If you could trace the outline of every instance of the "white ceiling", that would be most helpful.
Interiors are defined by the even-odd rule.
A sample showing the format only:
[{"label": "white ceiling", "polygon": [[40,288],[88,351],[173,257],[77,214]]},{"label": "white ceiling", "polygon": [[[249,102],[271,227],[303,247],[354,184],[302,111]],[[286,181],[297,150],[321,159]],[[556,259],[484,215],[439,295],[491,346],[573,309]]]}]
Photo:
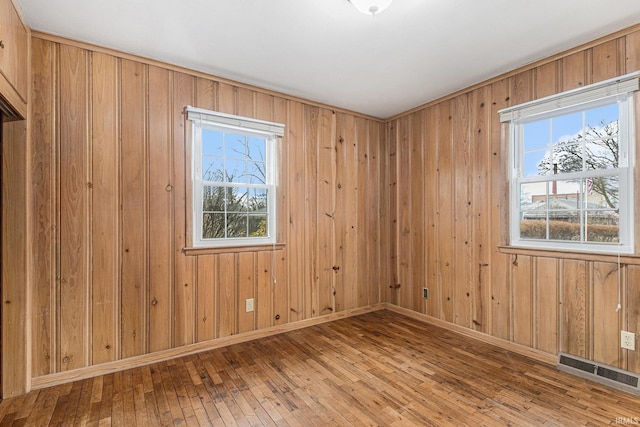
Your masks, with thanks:
[{"label": "white ceiling", "polygon": [[87,42],[213,74],[218,76],[382,118],[386,118],[513,69],[640,22],[640,0],[397,0],[379,16],[365,16],[344,0],[17,0],[31,29]]}]

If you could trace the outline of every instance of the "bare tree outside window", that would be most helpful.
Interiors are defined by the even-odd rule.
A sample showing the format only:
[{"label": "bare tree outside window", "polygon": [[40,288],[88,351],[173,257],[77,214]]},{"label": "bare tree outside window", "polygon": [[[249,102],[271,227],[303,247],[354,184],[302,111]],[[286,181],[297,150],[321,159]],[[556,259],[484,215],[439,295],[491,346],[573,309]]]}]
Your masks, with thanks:
[{"label": "bare tree outside window", "polygon": [[[619,163],[618,120],[609,122],[602,120],[599,126],[588,126],[585,135],[581,134],[574,138],[560,143],[555,146],[551,155],[544,158],[538,165],[539,175],[558,174],[583,171],[583,165],[585,170],[603,170],[617,168]],[[602,195],[608,207],[617,210],[619,198],[617,177],[606,176],[591,178],[588,190]]]},{"label": "bare tree outside window", "polygon": [[266,161],[265,157],[266,143],[264,139],[207,130],[206,133],[217,132],[215,140],[220,142],[209,148],[207,153],[203,153],[203,200],[202,237],[206,239],[221,238],[267,237],[268,190],[258,186],[266,184]]}]

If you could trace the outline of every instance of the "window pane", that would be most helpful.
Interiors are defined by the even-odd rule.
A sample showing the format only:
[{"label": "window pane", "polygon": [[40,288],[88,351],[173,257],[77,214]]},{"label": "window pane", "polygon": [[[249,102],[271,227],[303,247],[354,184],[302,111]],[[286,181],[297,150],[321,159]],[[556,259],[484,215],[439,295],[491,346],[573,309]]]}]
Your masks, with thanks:
[{"label": "window pane", "polygon": [[522,211],[527,211],[544,209],[546,210],[548,182],[544,182],[540,183],[533,183],[521,184],[521,194],[520,198]]},{"label": "window pane", "polygon": [[548,183],[530,183],[521,185],[521,211],[520,234],[520,239],[546,239],[547,217]]},{"label": "window pane", "polygon": [[267,237],[267,215],[256,215],[254,214],[249,216],[249,235],[252,237]]},{"label": "window pane", "polygon": [[581,180],[559,180],[550,182],[550,194],[553,199],[562,201],[558,203],[571,205],[574,207],[579,207],[580,196],[581,192]]},{"label": "window pane", "polygon": [[254,184],[265,184],[266,180],[266,173],[265,164],[261,162],[256,162],[249,161],[247,164],[247,171],[246,175],[243,179],[243,182]]},{"label": "window pane", "polygon": [[552,118],[552,140],[554,144],[574,140],[581,134],[582,128],[582,111]]},{"label": "window pane", "polygon": [[558,212],[553,212],[553,218],[551,218],[551,213],[550,211],[549,232],[549,240],[572,241],[580,241],[580,225],[578,211],[560,211]]},{"label": "window pane", "polygon": [[618,243],[620,239],[619,232],[619,216],[617,212],[612,210],[608,211],[589,211],[591,210],[585,212],[585,217],[586,229],[585,231],[586,241],[593,242]]},{"label": "window pane", "polygon": [[616,168],[618,167],[618,142],[617,138],[613,137],[609,139],[590,141],[585,144],[585,165],[586,169],[598,170]]},{"label": "window pane", "polygon": [[532,151],[524,154],[524,177],[549,175],[554,172],[553,165],[550,159],[548,151]]},{"label": "window pane", "polygon": [[246,213],[227,213],[227,237],[230,238],[247,237],[248,217]]},{"label": "window pane", "polygon": [[245,182],[246,169],[246,165],[244,160],[231,159],[227,159],[225,164],[226,166],[226,178],[227,182]]},{"label": "window pane", "polygon": [[211,186],[203,186],[202,209],[206,212],[215,212],[213,211],[223,212],[225,209],[226,189],[225,187]]},{"label": "window pane", "polygon": [[206,239],[217,238],[224,238],[225,222],[225,217],[223,213],[203,213],[202,230],[202,238]]},{"label": "window pane", "polygon": [[583,170],[583,143],[564,143],[554,147],[552,157],[550,168],[552,169],[552,174],[561,174],[566,173],[579,172]]},{"label": "window pane", "polygon": [[246,158],[246,137],[242,135],[235,134],[229,133],[225,133],[225,154],[227,158],[244,159]]},{"label": "window pane", "polygon": [[247,212],[248,194],[248,188],[231,187],[227,189],[227,212]]},{"label": "window pane", "polygon": [[249,189],[249,197],[248,210],[251,212],[267,212],[268,204],[267,189],[257,188]]},{"label": "window pane", "polygon": [[203,156],[202,161],[202,177],[203,181],[222,182],[224,181],[223,170],[223,159],[218,157]]},{"label": "window pane", "polygon": [[602,208],[615,209],[619,208],[619,176],[606,176],[604,177],[599,177],[589,178],[585,180],[584,189],[588,204],[587,209],[593,209]]},{"label": "window pane", "polygon": [[529,151],[549,146],[550,140],[550,119],[539,121],[524,124],[524,150]]},{"label": "window pane", "polygon": [[520,239],[536,239],[538,240],[542,239],[546,240],[547,226],[546,220],[534,219],[522,219],[520,225]]},{"label": "window pane", "polygon": [[586,126],[587,132],[587,137],[589,137],[589,131],[593,129],[600,130],[606,127],[611,127],[614,122],[617,133],[617,121],[619,117],[619,107],[617,103],[613,103],[608,105],[587,110],[585,113]]},{"label": "window pane", "polygon": [[261,138],[250,137],[248,138],[247,155],[248,159],[258,161],[265,161],[266,159],[265,155],[266,151],[266,143],[265,139]]},{"label": "window pane", "polygon": [[202,155],[213,155],[221,157],[223,156],[223,135],[221,132],[207,129],[202,129]]}]

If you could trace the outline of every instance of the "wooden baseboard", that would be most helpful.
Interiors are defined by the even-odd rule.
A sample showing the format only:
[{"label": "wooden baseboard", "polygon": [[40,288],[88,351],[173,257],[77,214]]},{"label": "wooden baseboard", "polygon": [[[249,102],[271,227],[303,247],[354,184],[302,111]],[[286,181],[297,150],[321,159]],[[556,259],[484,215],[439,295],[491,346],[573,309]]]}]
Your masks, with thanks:
[{"label": "wooden baseboard", "polygon": [[160,351],[125,359],[48,375],[32,378],[31,389],[34,390],[54,386],[101,375],[105,375],[139,366],[160,362],[209,350],[249,341],[282,333],[312,326],[344,318],[385,309],[385,304],[375,304],[370,306],[331,314],[267,328],[208,341]]},{"label": "wooden baseboard", "polygon": [[117,372],[139,366],[160,362],[209,350],[249,341],[282,333],[312,326],[348,317],[385,309],[470,337],[531,358],[545,364],[555,365],[557,361],[557,355],[544,352],[457,325],[417,312],[387,303],[380,303],[365,307],[341,312],[295,322],[208,341],[165,350],[83,368],[32,378],[32,389],[40,389],[106,374]]},{"label": "wooden baseboard", "polygon": [[496,337],[435,318],[431,316],[400,307],[389,303],[382,303],[384,308],[397,313],[405,315],[414,319],[458,333],[496,346],[531,358],[542,363],[555,366],[557,362],[557,355],[534,349],[529,347]]}]

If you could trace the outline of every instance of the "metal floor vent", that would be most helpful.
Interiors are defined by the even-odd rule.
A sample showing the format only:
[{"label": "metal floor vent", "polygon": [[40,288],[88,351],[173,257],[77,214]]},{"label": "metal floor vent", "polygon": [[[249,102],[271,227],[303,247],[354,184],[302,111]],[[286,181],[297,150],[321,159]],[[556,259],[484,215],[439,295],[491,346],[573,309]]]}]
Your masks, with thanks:
[{"label": "metal floor vent", "polygon": [[627,392],[640,396],[640,376],[637,374],[581,358],[577,356],[560,353],[557,366],[559,370],[612,387]]}]

